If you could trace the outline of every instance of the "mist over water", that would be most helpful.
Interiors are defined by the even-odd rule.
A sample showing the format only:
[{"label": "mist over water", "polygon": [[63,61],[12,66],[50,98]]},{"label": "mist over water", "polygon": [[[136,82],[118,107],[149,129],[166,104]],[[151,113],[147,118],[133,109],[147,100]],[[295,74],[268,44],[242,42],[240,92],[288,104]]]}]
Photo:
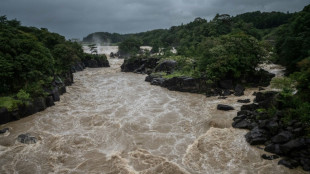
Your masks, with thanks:
[{"label": "mist over water", "polygon": [[[155,173],[177,174],[182,173],[195,173],[199,174],[212,173],[303,173],[302,169],[291,170],[277,164],[278,160],[268,161],[261,159],[260,155],[267,153],[246,143],[244,136],[247,131],[231,128],[232,119],[240,108],[241,104],[237,103],[238,99],[253,99],[252,93],[254,89],[248,89],[242,97],[231,96],[225,100],[218,99],[214,97],[207,98],[203,95],[171,91],[157,86],[153,86],[144,81],[145,75],[120,72],[121,59],[109,59],[111,68],[102,68],[88,69],[74,74],[75,83],[67,88],[67,93],[61,96],[61,100],[52,107],[26,118],[0,126],[1,129],[9,126],[10,132],[0,136],[0,173]],[[37,144],[21,144],[16,139],[21,133],[30,133],[38,138]],[[217,104],[228,104],[234,106],[236,110],[227,112],[216,110]]]}]

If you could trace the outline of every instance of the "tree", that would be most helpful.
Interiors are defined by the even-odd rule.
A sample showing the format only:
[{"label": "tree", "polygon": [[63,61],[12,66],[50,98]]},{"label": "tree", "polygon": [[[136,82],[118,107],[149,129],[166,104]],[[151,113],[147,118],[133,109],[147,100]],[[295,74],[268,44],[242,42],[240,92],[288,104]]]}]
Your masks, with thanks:
[{"label": "tree", "polygon": [[138,53],[140,49],[140,47],[142,44],[141,40],[140,40],[136,38],[133,37],[129,38],[125,40],[121,43],[120,43],[119,47],[119,51],[121,55],[133,55]]},{"label": "tree", "polygon": [[225,78],[231,78],[236,79],[245,78],[249,74],[254,73],[255,69],[262,59],[264,51],[261,47],[257,40],[254,37],[241,33],[234,34],[224,35],[217,38],[208,38],[203,41],[200,45],[199,49],[202,53],[202,55],[199,59],[199,65],[200,71],[205,72],[208,78],[216,81]]}]

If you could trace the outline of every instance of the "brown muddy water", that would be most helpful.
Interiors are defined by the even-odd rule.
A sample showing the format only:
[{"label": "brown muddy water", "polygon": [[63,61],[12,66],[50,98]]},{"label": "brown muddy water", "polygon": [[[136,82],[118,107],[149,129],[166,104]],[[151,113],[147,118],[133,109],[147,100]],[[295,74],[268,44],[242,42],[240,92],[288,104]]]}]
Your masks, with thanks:
[{"label": "brown muddy water", "polygon": [[[304,173],[301,169],[291,170],[277,164],[278,160],[270,161],[263,160],[260,156],[266,152],[254,146],[247,144],[244,137],[246,130],[235,129],[231,127],[232,119],[240,108],[241,104],[237,103],[238,99],[253,99],[252,93],[254,89],[247,90],[245,95],[241,97],[231,96],[225,100],[221,100],[216,97],[207,98],[203,95],[170,91],[164,88],[153,86],[144,81],[145,75],[120,72],[121,59],[110,59],[111,68],[88,69],[74,74],[75,83],[67,88],[67,92],[56,105],[29,117],[0,126],[1,129],[9,126],[10,132],[0,136],[0,173],[27,173],[31,174],[40,173],[114,173],[149,173],[154,174],[158,173],[167,174],[190,173],[196,174],[235,173]],[[17,136],[23,133],[30,133],[38,138],[37,144],[22,144],[17,141]],[[216,110],[217,104],[229,104],[235,107],[235,111],[224,112]]]}]

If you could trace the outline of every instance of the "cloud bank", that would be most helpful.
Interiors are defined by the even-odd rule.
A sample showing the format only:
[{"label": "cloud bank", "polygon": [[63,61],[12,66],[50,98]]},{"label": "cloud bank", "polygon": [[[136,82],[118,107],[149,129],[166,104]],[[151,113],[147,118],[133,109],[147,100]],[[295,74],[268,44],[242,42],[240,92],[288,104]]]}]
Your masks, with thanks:
[{"label": "cloud bank", "polygon": [[10,19],[16,19],[22,22],[23,25],[47,28],[51,31],[59,33],[63,35],[68,39],[73,38],[81,38],[93,32],[101,31],[123,33],[133,33],[151,30],[161,28],[166,28],[183,23],[187,23],[193,20],[197,17],[201,17],[210,20],[218,13],[224,13],[234,15],[258,10],[263,11],[271,11],[294,12],[302,10],[304,6],[309,4],[309,0],[241,0],[86,0],[0,0],[0,15],[6,15]]}]

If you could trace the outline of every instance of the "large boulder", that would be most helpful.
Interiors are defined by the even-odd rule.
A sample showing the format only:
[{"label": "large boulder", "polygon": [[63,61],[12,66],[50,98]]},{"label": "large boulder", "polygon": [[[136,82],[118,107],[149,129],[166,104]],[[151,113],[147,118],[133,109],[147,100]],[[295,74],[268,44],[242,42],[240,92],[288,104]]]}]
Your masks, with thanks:
[{"label": "large boulder", "polygon": [[51,94],[50,94],[53,98],[54,101],[60,101],[60,96],[59,92],[58,87],[55,87],[51,92]]},{"label": "large boulder", "polygon": [[0,130],[0,134],[3,134],[7,132],[8,130],[9,132],[9,128],[4,128]]},{"label": "large boulder", "polygon": [[151,81],[151,85],[154,85],[161,86],[165,80],[164,78],[153,78]]},{"label": "large boulder", "polygon": [[225,111],[234,110],[234,108],[233,107],[228,105],[218,104],[217,107],[218,110],[224,110]]},{"label": "large boulder", "polygon": [[165,72],[169,74],[171,74],[173,72],[177,65],[177,62],[174,60],[165,60],[163,61],[155,67],[154,71],[157,72]]},{"label": "large boulder", "polygon": [[130,72],[141,73],[145,73],[150,74],[153,70],[158,64],[159,58],[148,58],[136,57],[132,57],[130,58],[126,58],[121,66],[121,71],[124,72]]},{"label": "large boulder", "polygon": [[250,103],[251,102],[250,99],[242,99],[244,100],[241,99],[239,100],[237,100],[237,102],[242,103]]},{"label": "large boulder", "polygon": [[237,84],[235,88],[235,91],[234,95],[236,96],[240,96],[244,95],[245,88],[241,85],[239,84]]},{"label": "large boulder", "polygon": [[261,156],[263,159],[270,160],[278,159],[280,157],[277,155],[268,155],[264,154]]},{"label": "large boulder", "polygon": [[86,67],[95,68],[99,67],[98,64],[97,60],[91,59],[89,60],[84,61]]},{"label": "large boulder", "polygon": [[268,139],[268,132],[266,130],[258,128],[259,127],[256,127],[254,128],[249,132],[245,135],[246,140],[249,144],[254,145],[264,144]]},{"label": "large boulder", "polygon": [[110,67],[109,62],[107,59],[101,59],[97,60],[98,67]]},{"label": "large boulder", "polygon": [[[245,129],[249,129],[253,128],[253,125],[249,120],[245,119],[236,119],[232,124],[233,127],[236,128]],[[240,115],[239,117],[241,117]]]},{"label": "large boulder", "polygon": [[28,133],[24,134],[22,134],[18,136],[17,140],[21,143],[28,144],[35,144],[37,142],[37,138]]},{"label": "large boulder", "polygon": [[257,109],[258,109],[258,105],[257,105],[253,103],[254,104],[250,104],[241,106],[241,110],[245,110],[254,111]]},{"label": "large boulder", "polygon": [[256,71],[251,74],[248,75],[244,81],[248,84],[254,87],[262,86],[265,87],[269,85],[272,78],[275,77],[275,74],[269,73],[269,72],[262,69],[258,70],[260,71]]},{"label": "large boulder", "polygon": [[161,86],[164,87],[168,88],[169,90],[185,92],[199,92],[202,90],[200,84],[200,79],[196,79],[189,77],[172,77],[174,78],[166,79]]},{"label": "large boulder", "polygon": [[271,138],[272,143],[275,143],[280,144],[285,143],[292,139],[293,138],[293,134],[291,132],[287,131],[283,131],[276,135]]},{"label": "large boulder", "polygon": [[280,155],[282,155],[282,151],[280,149],[280,144],[269,144],[263,149],[268,152],[273,153]]},{"label": "large boulder", "polygon": [[269,108],[271,105],[275,105],[276,103],[276,102],[275,98],[278,93],[279,92],[272,91],[269,91],[265,92],[257,92],[256,95],[256,99],[255,97],[254,102],[258,103],[258,104],[260,108]]},{"label": "large boulder", "polygon": [[280,145],[280,149],[284,154],[288,154],[292,151],[297,149],[301,149],[305,147],[306,145],[307,147],[307,143],[304,138],[300,138],[292,140],[291,140],[288,142],[284,144]]}]

